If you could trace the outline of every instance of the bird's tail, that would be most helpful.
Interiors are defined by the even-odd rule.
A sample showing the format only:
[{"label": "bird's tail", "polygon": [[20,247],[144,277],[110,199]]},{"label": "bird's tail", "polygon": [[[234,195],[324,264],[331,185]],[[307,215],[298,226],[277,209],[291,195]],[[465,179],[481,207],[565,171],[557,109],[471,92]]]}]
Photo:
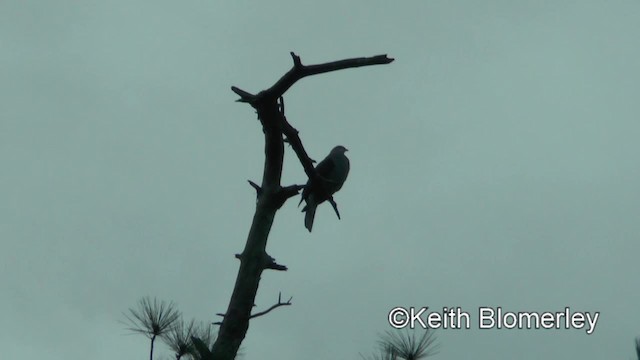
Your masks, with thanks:
[{"label": "bird's tail", "polygon": [[305,206],[302,211],[305,212],[305,221],[304,219],[305,226],[308,230],[310,233],[312,230],[312,228],[316,211],[317,205],[313,200],[314,199],[310,198]]}]

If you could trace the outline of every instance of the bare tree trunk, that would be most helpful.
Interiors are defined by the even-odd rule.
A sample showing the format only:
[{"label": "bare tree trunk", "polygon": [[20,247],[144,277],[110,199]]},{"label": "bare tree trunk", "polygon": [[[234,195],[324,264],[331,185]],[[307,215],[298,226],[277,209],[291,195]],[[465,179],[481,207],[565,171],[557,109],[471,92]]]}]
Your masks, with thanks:
[{"label": "bare tree trunk", "polygon": [[270,259],[265,250],[269,233],[279,206],[278,198],[281,191],[280,183],[284,151],[284,145],[281,132],[277,129],[277,123],[272,117],[266,118],[262,121],[265,134],[265,164],[263,180],[253,219],[244,250],[239,257],[241,262],[234,290],[217,339],[213,351],[213,359],[233,359],[237,352],[248,330],[250,314],[257,292],[262,271],[269,265]]},{"label": "bare tree trunk", "polygon": [[[319,184],[312,162],[303,147],[297,132],[287,121],[284,115],[284,106],[281,97],[296,81],[307,76],[354,67],[382,64],[387,64],[394,61],[385,55],[363,58],[349,59],[323,64],[307,66],[302,65],[299,57],[291,53],[294,63],[294,67],[270,88],[255,95],[234,87],[231,89],[242,98],[238,101],[248,103],[256,109],[262,126],[265,138],[265,163],[261,187],[250,182],[257,192],[258,201],[243,253],[236,255],[241,263],[233,292],[226,313],[222,314],[223,318],[218,336],[211,352],[199,346],[202,358],[221,360],[234,359],[249,328],[249,320],[253,317],[263,315],[279,305],[290,305],[290,301],[284,304],[280,300],[268,310],[255,315],[251,314],[263,269],[270,269],[284,271],[286,267],[277,263],[266,252],[267,239],[277,211],[287,199],[296,195],[303,186],[297,185],[282,187],[280,183],[283,165],[284,149],[283,137],[286,137],[301,162],[307,176]],[[329,201],[337,212],[337,205],[329,195]]]}]

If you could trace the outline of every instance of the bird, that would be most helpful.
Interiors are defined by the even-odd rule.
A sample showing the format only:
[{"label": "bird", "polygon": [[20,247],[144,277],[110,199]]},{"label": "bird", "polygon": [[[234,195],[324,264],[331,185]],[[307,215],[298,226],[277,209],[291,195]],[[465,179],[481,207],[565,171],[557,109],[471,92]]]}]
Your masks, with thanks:
[{"label": "bird", "polygon": [[343,145],[337,145],[330,152],[315,168],[316,172],[323,183],[325,192],[317,187],[312,186],[312,179],[309,179],[303,190],[299,206],[304,199],[307,203],[301,212],[305,212],[305,227],[311,232],[317,206],[328,199],[328,195],[332,195],[341,189],[347,177],[350,167],[349,159],[344,154],[348,151]]}]

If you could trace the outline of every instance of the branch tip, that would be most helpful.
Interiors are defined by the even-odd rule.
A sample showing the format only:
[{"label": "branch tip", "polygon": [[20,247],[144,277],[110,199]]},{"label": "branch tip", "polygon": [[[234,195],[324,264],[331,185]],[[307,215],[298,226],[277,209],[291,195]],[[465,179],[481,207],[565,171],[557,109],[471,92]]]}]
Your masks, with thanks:
[{"label": "branch tip", "polygon": [[289,269],[284,265],[278,264],[273,257],[270,256],[265,254],[264,267],[264,269],[268,269],[280,271],[286,271]]},{"label": "branch tip", "polygon": [[288,269],[285,265],[281,265],[276,263],[271,263],[273,264],[269,264],[264,268],[278,271],[287,271]]},{"label": "branch tip", "polygon": [[251,103],[255,100],[256,96],[237,87],[233,86],[232,85],[231,90],[242,98],[236,100],[236,102],[240,102]]},{"label": "branch tip", "polygon": [[292,58],[294,63],[294,67],[296,68],[300,68],[304,65],[302,65],[300,57],[293,52],[290,52],[290,54]]},{"label": "branch tip", "polygon": [[250,180],[247,180],[250,185],[256,190],[256,196],[257,198],[261,196],[263,191],[261,187],[254,182]]}]

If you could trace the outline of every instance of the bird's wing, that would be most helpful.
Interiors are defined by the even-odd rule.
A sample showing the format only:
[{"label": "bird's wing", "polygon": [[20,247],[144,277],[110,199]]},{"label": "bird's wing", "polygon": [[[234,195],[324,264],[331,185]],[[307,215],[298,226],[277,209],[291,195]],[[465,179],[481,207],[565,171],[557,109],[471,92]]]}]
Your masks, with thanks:
[{"label": "bird's wing", "polygon": [[[329,155],[319,163],[315,168],[317,174],[323,179],[327,177],[335,168],[335,164],[333,160],[330,155]],[[311,190],[311,180],[310,178],[303,190],[301,198],[298,207],[302,202],[302,201],[307,199]]]},{"label": "bird's wing", "polygon": [[329,155],[319,163],[316,167],[316,171],[321,177],[325,177],[331,173],[335,167],[335,164],[333,160],[330,155]]}]

